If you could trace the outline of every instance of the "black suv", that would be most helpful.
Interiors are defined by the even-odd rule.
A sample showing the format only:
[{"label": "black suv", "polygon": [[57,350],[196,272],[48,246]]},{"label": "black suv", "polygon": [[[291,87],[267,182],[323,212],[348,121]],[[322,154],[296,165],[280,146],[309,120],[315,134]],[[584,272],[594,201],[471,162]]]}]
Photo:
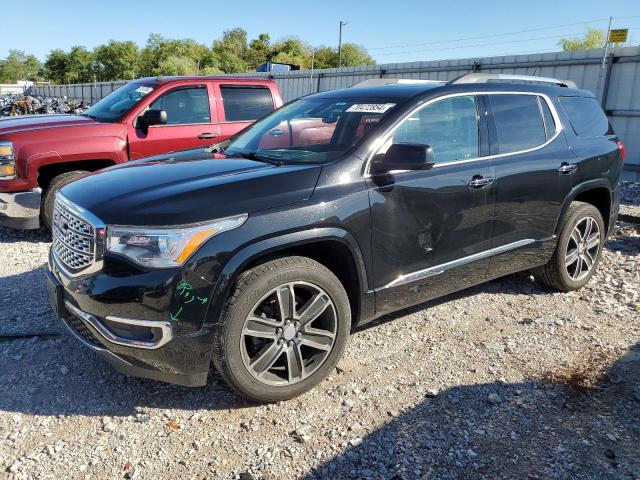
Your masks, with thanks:
[{"label": "black suv", "polygon": [[77,338],[124,373],[191,386],[205,385],[211,363],[234,389],[256,401],[289,399],[313,387],[332,371],[344,350],[351,329],[384,314],[518,271],[532,268],[537,279],[558,290],[580,289],[596,270],[604,240],[613,228],[619,205],[619,178],[625,151],[594,96],[555,79],[470,73],[454,81],[363,85],[308,96],[289,103],[220,145],[161,156],[108,169],[63,187],[56,200],[48,285],[51,303]]}]

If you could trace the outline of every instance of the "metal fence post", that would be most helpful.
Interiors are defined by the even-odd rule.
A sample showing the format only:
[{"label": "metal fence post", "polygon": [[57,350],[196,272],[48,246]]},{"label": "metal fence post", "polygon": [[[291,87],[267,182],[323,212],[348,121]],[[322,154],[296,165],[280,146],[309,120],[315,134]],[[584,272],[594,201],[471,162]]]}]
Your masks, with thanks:
[{"label": "metal fence post", "polygon": [[601,105],[603,109],[606,113],[606,106],[609,92],[611,76],[614,60],[615,62],[615,53],[611,53],[607,55],[605,69],[606,67],[601,100]]}]

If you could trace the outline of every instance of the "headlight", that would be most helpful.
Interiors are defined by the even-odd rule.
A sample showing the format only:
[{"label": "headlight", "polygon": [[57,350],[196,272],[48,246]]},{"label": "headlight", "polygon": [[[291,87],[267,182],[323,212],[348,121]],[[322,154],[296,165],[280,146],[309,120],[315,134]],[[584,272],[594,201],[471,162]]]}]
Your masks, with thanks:
[{"label": "headlight", "polygon": [[172,228],[156,228],[113,226],[107,226],[107,251],[123,255],[143,266],[160,268],[167,267],[173,267],[181,265],[205,242],[214,235],[241,226],[248,217],[247,213],[217,220],[204,224],[189,225]]},{"label": "headlight", "polygon": [[13,146],[11,142],[4,141],[0,141],[0,178],[15,178],[15,162],[14,157]]}]

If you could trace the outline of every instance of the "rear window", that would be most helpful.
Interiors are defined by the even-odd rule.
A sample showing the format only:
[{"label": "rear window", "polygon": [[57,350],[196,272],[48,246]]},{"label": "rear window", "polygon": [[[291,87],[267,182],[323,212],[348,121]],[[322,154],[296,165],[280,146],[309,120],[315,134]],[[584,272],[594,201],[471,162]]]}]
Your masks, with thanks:
[{"label": "rear window", "polygon": [[226,120],[229,121],[254,121],[266,115],[274,110],[273,101],[269,88],[263,87],[253,87],[231,86],[221,86],[221,92]]},{"label": "rear window", "polygon": [[502,154],[522,151],[542,145],[547,140],[545,128],[538,103],[537,96],[533,95],[503,94],[505,95],[489,95],[490,102],[496,127],[499,146],[498,153]]},{"label": "rear window", "polygon": [[606,135],[610,129],[608,120],[597,100],[592,97],[559,97],[559,101],[567,115],[573,129],[577,136],[582,137],[594,137]]}]

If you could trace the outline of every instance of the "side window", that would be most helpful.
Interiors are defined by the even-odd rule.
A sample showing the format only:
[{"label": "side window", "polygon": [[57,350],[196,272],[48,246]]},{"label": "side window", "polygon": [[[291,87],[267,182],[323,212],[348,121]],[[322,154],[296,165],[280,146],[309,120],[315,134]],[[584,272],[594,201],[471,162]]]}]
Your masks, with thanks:
[{"label": "side window", "polygon": [[497,133],[500,154],[510,153],[529,149],[542,145],[546,140],[546,134],[538,102],[537,96],[531,95],[503,94],[505,95],[489,95],[490,102]]},{"label": "side window", "polygon": [[577,136],[582,137],[591,137],[602,136],[608,134],[610,130],[609,122],[598,102],[594,97],[559,97],[559,100],[568,117],[571,124]]},{"label": "side window", "polygon": [[150,109],[159,110],[165,110],[167,114],[167,125],[185,125],[211,122],[209,98],[206,87],[198,87],[196,88],[184,88],[171,91],[162,96],[151,104]]},{"label": "side window", "polygon": [[265,87],[248,87],[224,85],[220,87],[222,96],[225,115],[227,121],[254,121],[266,115],[274,110],[273,101],[270,90]]},{"label": "side window", "polygon": [[538,97],[538,101],[543,115],[544,125],[546,133],[546,140],[550,139],[555,134],[557,128],[554,119],[552,115],[548,104],[546,100],[542,97]]},{"label": "side window", "polygon": [[444,99],[431,104],[414,113],[401,124],[393,134],[393,143],[409,143],[429,145],[433,150],[436,163],[442,163],[479,157],[478,117],[476,100],[475,96],[461,96]]}]

